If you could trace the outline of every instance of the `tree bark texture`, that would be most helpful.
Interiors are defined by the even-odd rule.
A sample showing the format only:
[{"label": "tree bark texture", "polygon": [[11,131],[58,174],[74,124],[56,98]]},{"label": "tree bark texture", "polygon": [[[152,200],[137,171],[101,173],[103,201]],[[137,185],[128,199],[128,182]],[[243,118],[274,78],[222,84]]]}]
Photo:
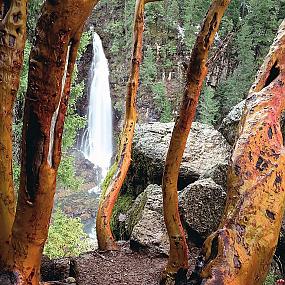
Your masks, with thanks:
[{"label": "tree bark texture", "polygon": [[228,195],[224,217],[218,230],[206,240],[201,256],[204,263],[200,275],[202,284],[208,285],[221,284],[241,285],[246,284],[258,285],[264,283],[277,243],[283,215],[285,202],[285,185],[284,174],[285,152],[280,124],[280,119],[285,107],[285,20],[281,25],[277,36],[260,70],[247,98],[239,129],[239,136],[231,160],[231,165],[228,177]]},{"label": "tree bark texture", "polygon": [[12,165],[12,131],[13,107],[19,85],[20,74],[23,61],[23,53],[26,37],[26,1],[15,0],[11,1],[1,1],[0,14],[0,172],[1,176],[0,183],[0,268],[7,256],[7,251],[11,236],[12,226],[14,221],[15,209],[15,197],[13,184]]},{"label": "tree bark texture", "polygon": [[211,5],[204,20],[201,30],[198,35],[191,56],[187,72],[187,81],[184,93],[180,112],[175,124],[172,135],[171,140],[166,159],[162,185],[163,195],[164,217],[170,241],[170,250],[168,263],[162,278],[161,284],[169,284],[170,280],[181,279],[185,278],[188,265],[188,257],[186,240],[179,216],[178,207],[178,201],[177,186],[179,170],[187,139],[195,114],[197,105],[203,82],[207,73],[207,61],[209,49],[212,44],[223,15],[230,1],[231,0],[214,0]]},{"label": "tree bark texture", "polygon": [[13,227],[9,258],[7,268],[15,274],[17,280],[15,284],[23,284],[35,285],[40,283],[40,266],[43,247],[47,238],[56,184],[56,176],[61,156],[61,143],[65,116],[70,90],[71,76],[83,27],[97,0],[64,0],[60,1],[52,0],[47,0],[43,6],[42,13],[37,25],[35,42],[30,55],[28,88],[25,100],[22,146],[21,179],[15,221]]},{"label": "tree bark texture", "polygon": [[122,130],[118,152],[116,161],[109,172],[103,184],[103,189],[97,215],[96,226],[96,230],[99,248],[102,250],[114,250],[118,249],[117,245],[113,236],[110,225],[113,209],[128,171],[131,161],[131,152],[134,132],[137,118],[136,99],[139,83],[139,70],[142,58],[143,37],[144,25],[144,8],[146,3],[157,1],[159,0],[137,0],[136,3],[135,10],[133,36],[133,47],[130,74],[127,87],[126,106],[126,111],[123,130]]}]

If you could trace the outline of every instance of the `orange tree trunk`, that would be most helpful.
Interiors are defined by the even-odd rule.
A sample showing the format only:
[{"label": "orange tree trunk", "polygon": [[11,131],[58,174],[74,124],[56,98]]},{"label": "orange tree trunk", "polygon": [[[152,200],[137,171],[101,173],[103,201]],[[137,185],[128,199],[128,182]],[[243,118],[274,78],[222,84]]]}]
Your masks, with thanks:
[{"label": "orange tree trunk", "polygon": [[1,175],[0,184],[0,266],[7,257],[7,251],[11,236],[11,232],[14,219],[15,209],[15,199],[13,183],[12,168],[12,119],[13,107],[19,84],[20,73],[23,60],[23,51],[25,43],[26,33],[26,1],[12,0],[14,1],[1,1],[0,22],[1,27],[0,34],[0,122],[0,171]]},{"label": "orange tree trunk", "polygon": [[258,285],[264,283],[278,239],[285,203],[285,181],[284,177],[285,151],[280,125],[281,115],[285,108],[285,20],[281,25],[277,36],[258,74],[257,78],[250,91],[248,96],[240,125],[239,136],[231,160],[231,165],[228,177],[228,195],[225,213],[219,229],[206,240],[202,253],[204,265],[200,274],[202,284],[229,284],[238,285],[251,284]]},{"label": "orange tree trunk", "polygon": [[124,127],[121,134],[120,144],[118,150],[116,161],[110,170],[104,182],[96,221],[96,230],[99,249],[104,250],[114,250],[118,249],[117,245],[113,236],[110,225],[110,221],[112,216],[112,211],[129,168],[131,160],[131,151],[135,126],[137,118],[136,103],[136,96],[139,84],[139,70],[142,57],[143,36],[144,26],[144,7],[146,3],[157,1],[155,0],[137,0],[136,2],[133,38],[133,49],[131,63],[131,69],[127,87],[126,108]]},{"label": "orange tree trunk", "polygon": [[172,135],[171,140],[166,159],[162,185],[163,195],[164,218],[169,236],[170,246],[169,260],[160,284],[169,284],[175,280],[186,278],[186,273],[188,266],[188,261],[187,246],[185,237],[181,223],[178,210],[178,198],[177,189],[178,175],[181,162],[187,139],[195,114],[198,101],[204,79],[207,73],[207,65],[206,63],[210,46],[211,46],[223,15],[230,1],[231,0],[214,0],[208,11],[200,32],[197,37],[196,42],[191,55],[189,66],[187,72],[187,80],[180,112],[175,124]]},{"label": "orange tree trunk", "polygon": [[17,280],[14,284],[27,284],[34,285],[39,284],[39,272],[43,247],[47,237],[56,183],[56,177],[61,155],[61,143],[64,121],[70,90],[71,75],[73,70],[79,42],[84,23],[98,0],[69,0],[53,1],[49,0],[44,3],[42,14],[37,24],[35,44],[30,54],[28,88],[25,100],[22,147],[22,158],[20,187],[15,220],[13,227],[9,258],[7,269],[15,274]]}]

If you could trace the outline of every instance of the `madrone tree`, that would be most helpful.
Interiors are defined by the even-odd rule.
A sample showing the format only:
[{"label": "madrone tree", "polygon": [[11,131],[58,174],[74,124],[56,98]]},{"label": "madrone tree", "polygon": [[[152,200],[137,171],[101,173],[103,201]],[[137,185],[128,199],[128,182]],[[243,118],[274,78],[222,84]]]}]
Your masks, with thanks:
[{"label": "madrone tree", "polygon": [[12,169],[12,134],[13,106],[19,86],[19,81],[23,60],[23,53],[26,37],[26,8],[27,2],[24,0],[14,0],[12,1],[1,1],[0,10],[0,73],[0,171],[1,175],[0,180],[0,269],[4,260],[7,260],[8,245],[11,237],[11,233],[15,212],[15,196],[13,184]]},{"label": "madrone tree", "polygon": [[98,0],[45,0],[36,29],[36,35],[34,45],[30,54],[28,88],[25,100],[22,146],[21,177],[17,207],[14,222],[14,214],[15,202],[13,188],[12,171],[11,122],[13,101],[19,84],[19,74],[21,67],[26,25],[26,2],[18,0],[11,1],[2,1],[2,18],[0,34],[0,80],[1,114],[0,127],[1,157],[0,168],[1,172],[0,193],[0,258],[2,274],[0,272],[0,281],[4,284],[5,275],[13,284],[34,285],[39,284],[42,251],[47,237],[55,190],[56,176],[61,156],[61,144],[64,121],[70,90],[71,76],[84,23]]},{"label": "madrone tree", "polygon": [[134,19],[133,38],[133,49],[132,53],[130,74],[127,86],[126,105],[124,124],[120,139],[116,160],[108,174],[103,184],[103,188],[97,215],[96,226],[96,230],[98,241],[98,245],[101,250],[114,250],[118,249],[117,245],[113,236],[110,225],[113,209],[128,171],[131,161],[131,152],[134,132],[137,119],[136,102],[136,97],[139,85],[139,71],[142,57],[144,22],[144,12],[145,4],[151,2],[160,1],[158,0],[137,0],[136,2]]},{"label": "madrone tree", "polygon": [[230,0],[213,0],[206,15],[192,52],[187,72],[187,81],[184,92],[180,111],[174,127],[166,159],[162,183],[163,197],[164,218],[168,233],[170,244],[169,260],[161,280],[161,284],[173,284],[185,280],[188,267],[188,253],[185,235],[182,226],[179,215],[178,206],[178,196],[177,191],[178,175],[181,162],[187,139],[195,114],[203,82],[207,73],[207,59],[209,50],[214,40],[215,35],[218,29],[224,13],[228,6]]},{"label": "madrone tree", "polygon": [[225,212],[218,230],[205,240],[200,259],[204,265],[200,268],[200,283],[207,285],[222,284],[242,285],[247,284],[261,285],[265,280],[278,240],[285,204],[285,182],[284,175],[285,151],[280,122],[285,105],[285,20],[283,20],[277,35],[263,64],[259,71],[255,82],[249,91],[239,128],[239,136],[231,160],[230,170],[228,176],[228,194]]}]

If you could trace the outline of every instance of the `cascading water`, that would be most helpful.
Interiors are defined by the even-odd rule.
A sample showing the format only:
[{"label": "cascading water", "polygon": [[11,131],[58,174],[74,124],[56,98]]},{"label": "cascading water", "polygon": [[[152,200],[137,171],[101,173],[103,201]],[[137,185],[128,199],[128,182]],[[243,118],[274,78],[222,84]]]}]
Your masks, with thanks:
[{"label": "cascading water", "polygon": [[90,75],[89,101],[88,112],[88,126],[83,136],[81,150],[86,158],[93,163],[95,167],[101,168],[101,176],[98,182],[99,185],[105,177],[111,162],[112,152],[112,113],[109,80],[109,73],[108,62],[105,56],[101,40],[98,34],[94,32],[93,37],[93,57]]}]

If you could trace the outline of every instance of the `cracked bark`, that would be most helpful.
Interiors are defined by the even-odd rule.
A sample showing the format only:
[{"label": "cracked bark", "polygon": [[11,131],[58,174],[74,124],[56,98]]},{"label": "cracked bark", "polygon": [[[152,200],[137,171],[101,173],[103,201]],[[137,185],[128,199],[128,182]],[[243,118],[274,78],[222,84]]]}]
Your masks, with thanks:
[{"label": "cracked bark", "polygon": [[[225,212],[219,229],[206,240],[201,255],[204,264],[200,273],[201,282],[206,285],[221,284],[230,284],[237,285],[250,284],[261,285],[265,280],[277,243],[283,215],[285,202],[285,187],[284,174],[285,150],[280,125],[281,115],[285,108],[285,89],[284,85],[285,77],[285,20],[280,27],[276,38],[262,66],[257,74],[257,78],[248,95],[239,128],[239,136],[231,160],[231,165],[228,177],[228,197]],[[216,250],[213,254],[213,240],[216,240]]]},{"label": "cracked bark", "polygon": [[[80,38],[85,21],[98,1],[94,0],[79,1],[75,0],[53,1],[49,0],[44,3],[41,16],[37,25],[35,43],[30,55],[28,87],[25,102],[22,145],[21,180],[15,220],[12,231],[12,237],[9,249],[9,259],[5,268],[15,276],[15,284],[23,284],[38,285],[40,280],[39,272],[43,247],[47,237],[55,190],[57,170],[60,162],[61,152],[61,143],[65,116],[70,90],[71,75],[73,70]],[[51,121],[56,113],[55,124]],[[49,139],[53,140],[51,145]]]},{"label": "cracked bark", "polygon": [[209,49],[211,46],[223,15],[230,1],[231,0],[214,0],[208,11],[200,32],[197,37],[195,45],[192,52],[187,72],[187,80],[179,115],[176,121],[173,131],[170,144],[168,151],[164,170],[162,187],[163,193],[164,218],[169,236],[170,246],[169,260],[161,280],[161,284],[170,284],[184,282],[186,278],[186,274],[188,266],[188,257],[186,240],[179,216],[178,207],[178,198],[177,189],[178,175],[181,162],[187,139],[195,114],[197,105],[203,82],[207,73],[207,61]]},{"label": "cracked bark", "polygon": [[137,118],[136,103],[136,97],[139,84],[139,71],[142,55],[144,20],[144,8],[146,3],[158,1],[160,0],[136,0],[135,15],[133,34],[133,47],[130,74],[127,87],[126,106],[126,111],[124,123],[124,127],[121,134],[120,144],[118,150],[116,161],[109,172],[103,184],[103,189],[97,215],[96,224],[96,230],[99,248],[102,250],[117,250],[118,247],[111,231],[110,223],[113,209],[128,171],[131,161],[131,151],[135,127]]}]

